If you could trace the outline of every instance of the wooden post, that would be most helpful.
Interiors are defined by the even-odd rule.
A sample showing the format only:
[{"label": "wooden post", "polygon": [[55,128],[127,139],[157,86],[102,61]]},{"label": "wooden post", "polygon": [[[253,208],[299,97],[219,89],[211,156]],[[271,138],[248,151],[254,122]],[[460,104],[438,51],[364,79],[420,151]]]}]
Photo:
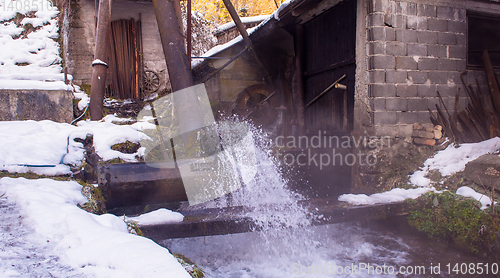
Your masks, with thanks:
[{"label": "wooden post", "polygon": [[500,91],[493,68],[488,52],[485,50],[482,55],[486,75],[491,94],[494,108],[497,113],[500,113]]},{"label": "wooden post", "polygon": [[192,75],[189,69],[189,65],[185,50],[184,42],[180,27],[178,23],[176,12],[174,6],[174,2],[177,0],[153,0],[154,7],[159,30],[164,53],[167,65],[167,69],[169,74],[172,85],[172,90],[175,92],[191,86],[194,84]]},{"label": "wooden post", "polygon": [[103,116],[103,101],[105,92],[108,64],[107,66],[108,56],[108,47],[107,43],[110,27],[111,10],[112,0],[99,0],[99,8],[97,22],[96,39],[96,43],[94,56],[94,60],[92,64],[93,69],[91,85],[90,112],[91,120],[100,120]]},{"label": "wooden post", "polygon": [[[153,0],[153,4],[155,12],[167,67],[172,87],[172,92],[176,92],[194,85],[192,74],[187,56],[183,37],[175,9],[175,0]],[[176,117],[179,121],[181,135],[186,131],[193,130],[203,126],[203,116],[196,96],[192,94],[174,94],[174,101],[181,106],[175,108]]]},{"label": "wooden post", "polygon": [[183,24],[182,15],[182,11],[180,1],[182,0],[173,0],[174,7],[176,15],[178,21],[178,25],[180,29],[182,35],[183,34],[184,34]]},{"label": "wooden post", "polygon": [[248,35],[245,28],[240,19],[235,9],[230,0],[223,0],[224,5],[225,3],[226,9],[227,9],[239,32],[242,36],[245,43],[249,48],[253,48],[253,44]]}]

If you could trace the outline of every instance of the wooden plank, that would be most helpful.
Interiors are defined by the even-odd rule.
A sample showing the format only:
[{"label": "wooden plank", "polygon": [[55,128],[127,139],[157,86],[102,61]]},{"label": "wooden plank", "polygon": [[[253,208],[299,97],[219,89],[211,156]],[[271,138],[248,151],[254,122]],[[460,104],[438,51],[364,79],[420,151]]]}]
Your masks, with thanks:
[{"label": "wooden plank", "polygon": [[484,65],[487,79],[491,94],[495,110],[499,115],[500,113],[500,91],[490,58],[489,57],[488,51],[485,50],[482,55]]},{"label": "wooden plank", "polygon": [[102,164],[98,165],[97,177],[99,186],[102,191],[106,201],[105,203],[108,210],[112,210],[118,208],[134,207],[143,208],[147,205],[187,201],[187,197],[179,170],[172,162],[170,166],[166,162],[163,168],[152,167],[145,163],[121,163],[119,164]]},{"label": "wooden plank", "polygon": [[303,56],[304,47],[303,43],[304,37],[304,33],[302,25],[298,24],[297,23],[295,33],[295,48],[296,53],[295,58],[295,74],[296,86],[293,87],[292,90],[293,95],[292,96],[296,105],[296,114],[299,131],[303,132],[305,128],[304,109],[304,86],[303,65],[304,61]]},{"label": "wooden plank", "polygon": [[[240,216],[249,210],[242,207],[233,207],[235,208],[215,209],[209,209],[197,211],[180,211],[185,217],[184,222],[155,225],[144,225],[140,226],[141,230],[145,233],[146,237],[159,241],[170,238],[182,238],[250,232],[260,230],[250,218]],[[348,206],[335,200],[321,199],[315,200],[306,200],[301,203],[310,208],[310,212],[318,216],[323,214],[323,218],[317,218],[312,220],[312,225],[322,225],[340,223],[344,222],[373,220],[404,215],[409,212],[409,205],[405,202],[380,205],[362,206]]]}]

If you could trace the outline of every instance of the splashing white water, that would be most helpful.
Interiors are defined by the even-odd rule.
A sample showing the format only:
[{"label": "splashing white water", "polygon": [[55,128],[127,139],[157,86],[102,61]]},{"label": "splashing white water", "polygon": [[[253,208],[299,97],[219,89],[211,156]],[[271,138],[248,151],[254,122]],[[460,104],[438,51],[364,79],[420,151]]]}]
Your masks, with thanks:
[{"label": "splashing white water", "polygon": [[[256,229],[264,233],[270,233],[288,228],[309,227],[314,216],[298,202],[305,198],[299,193],[290,191],[279,167],[277,161],[271,154],[270,147],[273,143],[266,137],[264,132],[250,124],[246,123],[252,138],[244,144],[234,144],[244,148],[246,150],[232,150],[233,159],[238,165],[239,173],[241,177],[242,188],[214,201],[191,207],[192,210],[203,208],[216,207],[220,208],[234,206],[240,206],[246,208],[244,214],[239,216],[252,218],[256,225]],[[223,122],[218,126],[223,138],[229,138],[228,133],[234,131],[235,122]]]},{"label": "splashing white water", "polygon": [[[190,258],[205,271],[205,277],[232,278],[344,277],[422,277],[426,276],[397,274],[398,270],[411,264],[425,266],[428,274],[432,264],[443,260],[458,259],[457,255],[441,246],[404,235],[404,239],[391,232],[380,232],[350,224],[310,226],[315,217],[320,217],[309,212],[307,208],[301,205],[302,195],[289,190],[276,160],[272,157],[270,147],[272,143],[264,136],[262,130],[251,128],[255,145],[255,158],[256,172],[252,174],[252,179],[241,188],[227,196],[205,204],[192,207],[192,209],[212,207],[243,206],[248,209],[242,216],[251,218],[256,224],[256,230],[248,233],[166,240],[161,243],[173,252],[180,253]],[[235,161],[245,161],[246,157],[237,155]],[[432,277],[452,277],[442,273]],[[446,261],[441,261],[443,267]]]},{"label": "splashing white water", "polygon": [[[254,127],[250,127],[254,142],[253,146],[246,146],[253,148],[255,156],[254,168],[239,167],[241,176],[252,176],[252,179],[247,179],[243,187],[233,192],[229,195],[208,203],[193,206],[189,209],[197,209],[215,207],[241,206],[245,208],[245,212],[237,216],[251,218],[255,224],[255,232],[242,235],[235,235],[229,236],[237,242],[230,242],[225,247],[215,236],[213,243],[217,246],[210,249],[233,249],[241,253],[241,247],[249,252],[245,256],[257,262],[263,263],[267,261],[273,261],[277,272],[282,272],[291,267],[290,261],[305,264],[311,264],[309,254],[317,251],[319,242],[310,229],[304,229],[311,225],[311,221],[315,216],[299,202],[305,198],[301,194],[290,191],[275,158],[271,154],[270,146],[272,142],[264,136],[264,132]],[[243,267],[235,272],[229,271],[228,277],[264,277],[280,277],[275,275],[267,276],[261,276],[258,268],[252,268],[250,275],[247,268]],[[246,162],[248,152],[233,152],[236,162]],[[215,258],[209,254],[210,259],[214,261],[213,267],[219,268],[218,263],[224,258]],[[217,277],[223,277],[220,271],[215,271]],[[219,129],[225,129],[222,124]],[[250,175],[244,171],[251,171]]]},{"label": "splashing white water", "polygon": [[326,277],[395,277],[395,275],[387,275],[358,270],[353,273],[346,274],[345,270],[353,266],[368,264],[375,267],[385,265],[397,266],[408,264],[408,251],[412,248],[396,236],[388,236],[355,226],[340,224],[294,229],[295,233],[284,233],[279,237],[275,237],[271,242],[265,234],[257,232],[229,235],[167,240],[163,242],[170,250],[181,253],[194,260],[206,272],[206,277],[235,278],[251,278]]}]

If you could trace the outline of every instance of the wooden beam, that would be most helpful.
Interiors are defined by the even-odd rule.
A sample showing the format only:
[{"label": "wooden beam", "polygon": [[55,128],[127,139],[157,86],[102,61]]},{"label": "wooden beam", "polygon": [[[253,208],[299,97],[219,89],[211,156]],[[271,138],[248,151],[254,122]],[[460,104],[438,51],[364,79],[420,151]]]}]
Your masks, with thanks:
[{"label": "wooden beam", "polygon": [[188,134],[186,133],[204,126],[203,125],[204,114],[202,115],[197,96],[192,93],[174,93],[193,86],[194,83],[189,61],[186,55],[186,48],[176,12],[175,5],[178,0],[153,0],[153,4],[166,62],[170,80],[174,94],[173,99],[176,106],[175,109],[176,116],[179,121],[180,134]]},{"label": "wooden beam", "polygon": [[484,65],[487,79],[491,94],[493,102],[493,105],[497,114],[500,114],[500,91],[495,74],[493,68],[491,61],[489,57],[488,51],[485,50],[482,55]]},{"label": "wooden beam", "polygon": [[304,41],[303,26],[297,23],[295,30],[295,65],[296,85],[293,91],[293,97],[296,104],[297,121],[301,134],[305,129],[305,120],[304,111],[305,107],[304,100],[304,87],[303,64],[303,57]]},{"label": "wooden beam", "polygon": [[[158,242],[170,238],[181,238],[229,234],[249,232],[259,230],[259,228],[252,219],[243,216],[247,210],[243,207],[231,207],[233,208],[213,209],[207,209],[195,211],[180,211],[185,217],[183,222],[177,223],[150,225],[140,225],[141,229],[147,237]],[[311,215],[324,216],[320,218],[315,218],[311,220],[311,225],[322,225],[348,222],[374,220],[380,220],[392,217],[408,214],[410,208],[408,203],[404,202],[380,205],[358,206],[351,206],[345,207],[336,200],[306,200],[302,202],[311,209]]]},{"label": "wooden beam", "polygon": [[252,41],[250,39],[243,24],[230,0],[222,0],[225,5],[238,30],[242,37],[247,47],[251,52],[259,68],[263,73],[263,75],[268,85],[273,88],[273,83],[269,74],[267,70],[258,56]]},{"label": "wooden beam", "polygon": [[99,187],[102,191],[105,198],[105,202],[107,210],[113,210],[119,208],[126,210],[127,207],[140,207],[141,212],[147,204],[149,205],[187,201],[187,197],[179,170],[176,166],[174,162],[168,163],[154,167],[142,162],[136,163],[102,164],[98,165],[97,176]]}]

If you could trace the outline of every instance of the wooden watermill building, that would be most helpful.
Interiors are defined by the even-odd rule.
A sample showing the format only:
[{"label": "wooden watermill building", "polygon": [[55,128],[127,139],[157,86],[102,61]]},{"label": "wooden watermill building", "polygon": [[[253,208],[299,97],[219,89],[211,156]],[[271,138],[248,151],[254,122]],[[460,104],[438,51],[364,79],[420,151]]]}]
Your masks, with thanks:
[{"label": "wooden watermill building", "polygon": [[[338,136],[348,136],[358,141],[371,137],[411,138],[414,123],[430,123],[429,111],[436,112],[436,105],[446,104],[451,115],[456,110],[464,110],[469,101],[463,84],[488,90],[480,54],[487,49],[494,69],[500,69],[500,0],[294,0],[286,3],[254,29],[249,36],[255,47],[248,51],[243,40],[233,41],[206,59],[193,62],[193,75],[196,83],[205,83],[215,116],[222,119],[234,113],[249,118],[263,127],[273,138]],[[114,35],[115,61],[124,61],[114,67],[124,83],[118,94],[128,94],[119,97],[136,96],[142,69],[151,69],[159,74],[160,88],[166,88],[167,72],[153,7],[151,1],[135,1],[115,0],[113,4],[112,20],[117,29]],[[293,165],[300,178],[308,181],[308,194],[326,196],[348,192],[352,184],[365,183],[370,179],[372,168],[360,164],[358,153],[370,151],[363,146],[344,147],[322,144],[317,148],[310,146],[285,146],[285,152],[296,158],[304,153],[317,159],[307,159]],[[65,52],[68,68],[77,83],[89,83],[94,39],[94,0],[67,1],[65,12]],[[329,153],[330,163],[320,168],[319,155]],[[356,157],[356,164],[345,158]],[[331,161],[340,154],[343,160]],[[252,51],[260,58],[260,63],[256,61]]]}]

